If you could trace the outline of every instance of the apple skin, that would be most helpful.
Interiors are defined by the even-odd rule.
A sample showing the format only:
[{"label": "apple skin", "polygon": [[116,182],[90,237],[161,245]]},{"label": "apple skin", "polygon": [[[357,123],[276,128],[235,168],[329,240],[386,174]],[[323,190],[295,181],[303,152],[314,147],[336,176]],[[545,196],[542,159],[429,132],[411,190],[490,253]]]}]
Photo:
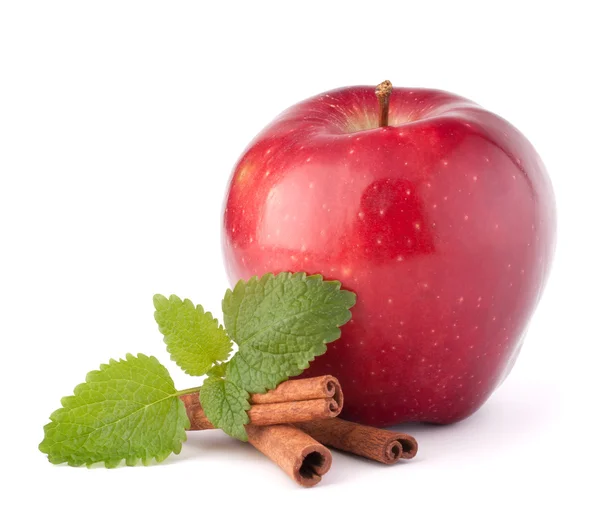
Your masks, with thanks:
[{"label": "apple skin", "polygon": [[358,294],[352,320],[342,328],[342,338],[329,345],[327,353],[314,361],[304,375],[332,374],[340,379],[345,395],[344,418],[378,427],[411,421],[453,423],[474,413],[508,374],[517,357],[528,324],[546,283],[555,245],[555,202],[552,187],[541,159],[526,138],[508,122],[468,100],[443,91],[395,88],[390,98],[389,127],[378,128],[378,103],[372,86],[340,88],[306,100],[285,111],[257,136],[240,158],[232,173],[224,208],[223,246],[226,266],[231,282],[270,272],[303,271],[342,281],[343,287]]}]

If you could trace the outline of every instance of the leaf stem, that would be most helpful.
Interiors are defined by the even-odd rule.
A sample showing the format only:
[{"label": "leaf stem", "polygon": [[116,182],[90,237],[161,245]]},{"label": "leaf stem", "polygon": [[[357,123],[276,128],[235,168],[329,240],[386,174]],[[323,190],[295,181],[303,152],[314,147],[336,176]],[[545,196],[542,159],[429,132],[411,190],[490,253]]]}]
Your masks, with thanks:
[{"label": "leaf stem", "polygon": [[183,390],[181,390],[177,391],[176,396],[178,396],[178,397],[183,395],[195,393],[199,392],[201,388],[201,386],[199,386],[197,387],[190,388]]}]

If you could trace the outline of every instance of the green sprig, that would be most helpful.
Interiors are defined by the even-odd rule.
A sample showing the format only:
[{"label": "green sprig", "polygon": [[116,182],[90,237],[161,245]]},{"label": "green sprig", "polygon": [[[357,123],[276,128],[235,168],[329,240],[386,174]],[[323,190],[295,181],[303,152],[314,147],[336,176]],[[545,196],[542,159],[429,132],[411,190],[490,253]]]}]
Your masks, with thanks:
[{"label": "green sprig", "polygon": [[[208,375],[201,387],[177,391],[168,372],[155,357],[127,355],[126,360],[112,361],[87,375],[86,381],[75,388],[74,395],[62,399],[62,407],[53,413],[44,429],[44,439],[39,447],[52,463],[66,463],[75,466],[104,462],[106,467],[115,467],[123,461],[128,465],[161,461],[172,453],[179,453],[189,425],[181,395],[198,391],[205,414],[214,426],[241,440],[248,440],[244,426],[248,423],[249,398],[251,393],[262,393],[308,368],[310,361],[326,352],[326,345],[340,337],[340,327],[351,319],[350,309],[355,303],[355,294],[341,289],[338,281],[324,281],[321,276],[284,272],[238,282],[233,290],[227,290],[222,304],[225,328],[199,305],[173,295],[168,298],[158,294],[154,298],[155,318],[173,361],[190,375]],[[238,345],[238,351],[231,357],[233,342]]]}]

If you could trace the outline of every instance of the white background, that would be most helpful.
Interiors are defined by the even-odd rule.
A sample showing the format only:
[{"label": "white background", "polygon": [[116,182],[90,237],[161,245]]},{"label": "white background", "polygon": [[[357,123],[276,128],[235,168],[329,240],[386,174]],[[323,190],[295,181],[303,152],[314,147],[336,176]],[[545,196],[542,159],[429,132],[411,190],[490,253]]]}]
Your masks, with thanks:
[{"label": "white background", "polygon": [[[405,515],[526,513],[570,506],[574,515],[598,515],[592,481],[597,478],[597,437],[599,334],[599,173],[598,32],[591,2],[325,2],[137,2],[8,1],[0,3],[0,274],[2,471],[8,476],[0,503],[3,514],[130,515],[234,513],[253,515],[261,504],[265,515],[337,512]],[[196,384],[171,364],[153,319],[152,295],[158,292],[188,297],[218,314],[226,282],[220,248],[220,214],[226,183],[235,160],[255,134],[284,108],[309,96],[340,86],[377,83],[388,78],[396,85],[441,88],[466,96],[509,120],[528,136],[546,163],[556,191],[558,207],[558,244],[552,275],[515,369],[484,407],[470,419],[450,427],[400,426],[418,438],[421,453],[410,463],[387,467],[335,453],[333,468],[318,487],[303,491],[249,445],[235,442],[217,431],[191,435],[181,454],[157,466],[109,470],[51,466],[37,448],[50,414],[92,368],[128,352],[154,354],[169,367],[179,389]]]}]

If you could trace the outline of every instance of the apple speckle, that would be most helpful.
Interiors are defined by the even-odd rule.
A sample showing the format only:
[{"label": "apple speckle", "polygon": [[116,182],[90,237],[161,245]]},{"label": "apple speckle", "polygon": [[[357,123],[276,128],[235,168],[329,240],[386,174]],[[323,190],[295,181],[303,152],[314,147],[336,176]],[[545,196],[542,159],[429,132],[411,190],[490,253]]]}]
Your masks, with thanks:
[{"label": "apple speckle", "polygon": [[[301,122],[299,133],[286,135],[290,125],[281,125],[281,132],[261,141],[256,153],[244,158],[236,174],[248,165],[247,183],[255,194],[240,198],[234,182],[230,196],[232,211],[225,208],[229,253],[236,247],[233,275],[242,277],[285,268],[327,273],[335,265],[342,280],[358,294],[361,305],[337,344],[331,345],[331,367],[347,379],[350,393],[357,396],[355,407],[347,406],[352,417],[380,425],[397,421],[432,419],[441,424],[478,406],[493,390],[491,363],[499,364],[495,354],[510,355],[515,347],[513,328],[523,322],[517,311],[528,312],[525,298],[540,293],[529,279],[539,282],[537,261],[548,247],[545,222],[542,231],[529,230],[543,206],[528,204],[533,189],[520,177],[526,173],[536,187],[539,175],[526,147],[511,147],[512,128],[507,142],[479,139],[452,138],[453,125],[445,126],[445,119],[415,126],[370,132],[335,134],[341,146],[300,145],[318,131],[309,127],[312,119]],[[360,111],[351,109],[360,101],[336,94],[319,102],[322,113],[337,123],[344,116],[360,117]],[[367,328],[378,328],[378,362],[363,364],[359,374],[349,358],[356,358],[357,350],[368,354],[372,343]],[[497,262],[481,265],[473,252],[480,240],[496,253]],[[502,210],[497,187],[516,197],[511,211]],[[474,137],[485,134],[479,124],[462,118],[463,131]],[[469,229],[468,254],[455,256],[453,249],[467,241],[459,234]],[[391,123],[403,115],[404,105],[392,102]],[[523,152],[522,174],[505,156],[513,157]],[[501,273],[504,266],[504,281],[488,281],[488,270]],[[279,194],[263,212],[261,203],[272,190]],[[405,100],[412,103],[417,120],[426,105],[414,103],[412,95]],[[290,214],[278,238],[274,235],[287,210]],[[368,158],[381,145],[381,160]],[[445,269],[435,267],[436,257],[443,257]],[[403,314],[410,319],[403,327],[397,316]],[[381,378],[383,362],[391,375]],[[492,134],[503,130],[503,122],[498,122]],[[314,365],[322,369],[326,362],[317,358]],[[454,272],[464,268],[464,282]],[[518,296],[514,309],[505,305]],[[386,285],[387,292],[378,291],[376,285]],[[419,380],[411,385],[413,369]],[[492,340],[486,358],[481,355]],[[500,324],[512,329],[510,337]],[[507,320],[514,310],[514,325]],[[291,143],[290,153],[281,152]],[[297,213],[297,226],[290,220]],[[374,389],[366,391],[366,380]],[[307,164],[314,155],[315,165]],[[272,257],[272,268],[265,263]],[[498,231],[501,216],[503,231]]]}]

